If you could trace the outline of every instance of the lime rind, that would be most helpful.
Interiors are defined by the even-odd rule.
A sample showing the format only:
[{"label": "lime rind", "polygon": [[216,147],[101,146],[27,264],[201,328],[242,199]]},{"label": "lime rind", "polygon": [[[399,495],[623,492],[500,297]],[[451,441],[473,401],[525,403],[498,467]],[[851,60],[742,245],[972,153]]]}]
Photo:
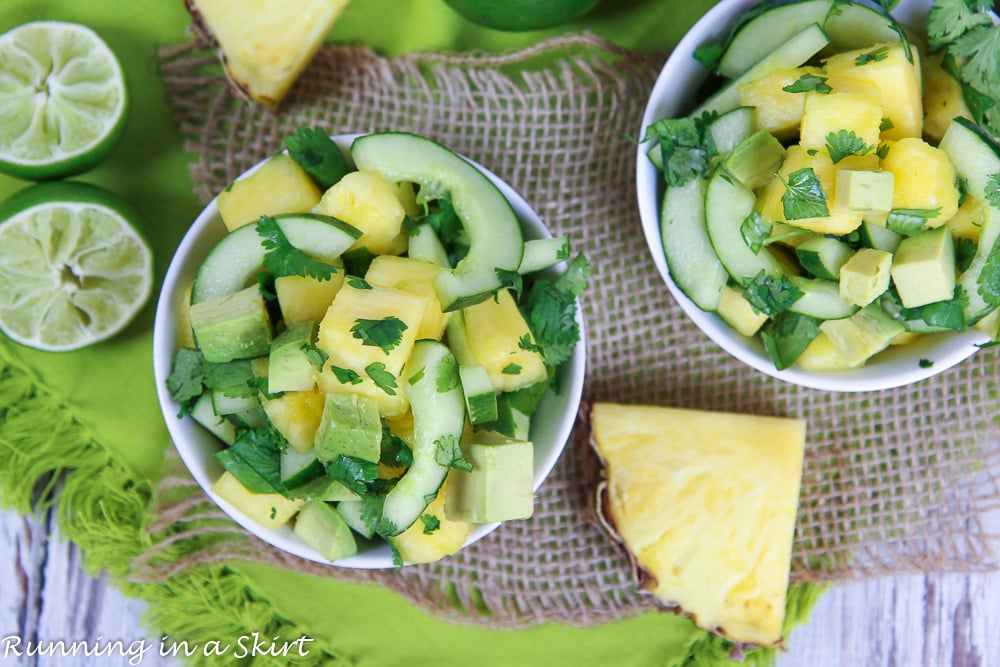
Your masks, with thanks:
[{"label": "lime rind", "polygon": [[[73,350],[102,341],[121,331],[138,313],[151,297],[153,278],[153,256],[151,248],[138,228],[135,214],[109,194],[95,187],[72,183],[51,183],[35,186],[14,196],[28,204],[0,221],[0,328],[13,340],[34,348],[49,351]],[[54,197],[44,202],[32,201],[40,197]],[[106,199],[108,204],[96,203],[94,199]],[[54,199],[61,192],[66,199]],[[75,197],[85,201],[69,201]]]},{"label": "lime rind", "polygon": [[22,25],[0,36],[0,115],[7,120],[0,128],[0,168],[17,177],[42,180],[70,175],[92,167],[105,158],[118,142],[123,131],[128,108],[128,98],[123,69],[115,55],[98,35],[85,26],[66,22],[40,21]]}]

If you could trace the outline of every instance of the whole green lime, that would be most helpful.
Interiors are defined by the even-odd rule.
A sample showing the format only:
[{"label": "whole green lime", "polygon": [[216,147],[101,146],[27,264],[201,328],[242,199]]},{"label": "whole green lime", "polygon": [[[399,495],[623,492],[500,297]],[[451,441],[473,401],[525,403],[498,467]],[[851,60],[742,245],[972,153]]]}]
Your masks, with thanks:
[{"label": "whole green lime", "polygon": [[448,5],[467,19],[483,26],[504,31],[523,31],[538,30],[556,26],[582,16],[593,8],[600,0],[507,0],[501,3],[494,0],[444,0]]}]

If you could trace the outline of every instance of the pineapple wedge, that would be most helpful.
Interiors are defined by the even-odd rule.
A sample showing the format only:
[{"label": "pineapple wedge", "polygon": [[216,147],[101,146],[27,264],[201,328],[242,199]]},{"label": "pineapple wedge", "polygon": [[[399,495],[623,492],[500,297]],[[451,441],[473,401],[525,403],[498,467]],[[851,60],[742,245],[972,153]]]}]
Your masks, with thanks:
[{"label": "pineapple wedge", "polygon": [[228,77],[241,95],[270,107],[277,107],[301,73],[313,58],[349,0],[298,0],[292,7],[287,3],[270,0],[186,0],[186,6],[193,19],[195,28],[216,46]]},{"label": "pineapple wedge", "polygon": [[627,550],[639,584],[670,608],[691,617],[698,626],[738,643],[766,646],[780,645],[804,452],[805,421],[793,419],[659,407],[595,403],[591,409],[592,443],[604,465],[605,479],[598,490],[598,509],[607,529]]}]

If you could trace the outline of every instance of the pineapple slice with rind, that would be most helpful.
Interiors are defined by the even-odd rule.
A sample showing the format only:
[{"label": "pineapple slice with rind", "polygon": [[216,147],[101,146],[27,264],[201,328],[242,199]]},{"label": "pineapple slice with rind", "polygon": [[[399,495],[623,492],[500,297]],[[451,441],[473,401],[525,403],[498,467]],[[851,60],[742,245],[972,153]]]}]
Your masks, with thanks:
[{"label": "pineapple slice with rind", "polygon": [[288,3],[271,0],[186,0],[186,5],[194,21],[195,28],[216,46],[227,75],[239,94],[270,107],[277,107],[299,76],[313,58],[349,0],[298,0],[292,8]]},{"label": "pineapple slice with rind", "polygon": [[595,403],[591,410],[592,443],[603,463],[605,478],[598,490],[599,513],[611,533],[627,550],[639,584],[667,606],[692,618],[698,626],[739,643],[767,646],[780,644],[803,459],[806,424],[802,420],[675,408]]}]

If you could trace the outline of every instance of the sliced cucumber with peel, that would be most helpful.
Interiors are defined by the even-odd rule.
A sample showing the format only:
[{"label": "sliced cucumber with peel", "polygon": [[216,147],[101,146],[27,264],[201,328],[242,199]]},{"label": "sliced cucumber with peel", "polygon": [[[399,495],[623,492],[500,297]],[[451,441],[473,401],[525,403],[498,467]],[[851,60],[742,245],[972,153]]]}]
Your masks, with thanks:
[{"label": "sliced cucumber with peel", "polygon": [[520,222],[509,201],[490,179],[469,162],[443,146],[426,138],[406,133],[382,133],[361,136],[352,143],[351,153],[358,170],[377,170],[390,182],[412,182],[421,186],[417,196],[424,202],[448,196],[464,227],[470,243],[469,252],[453,269],[442,270],[434,282],[443,311],[453,311],[486,299],[503,286],[496,270],[517,271],[521,263],[523,252],[523,240]]},{"label": "sliced cucumber with peel", "polygon": [[717,66],[719,73],[728,78],[735,78],[745,73],[766,56],[803,30],[813,24],[823,25],[830,10],[832,0],[807,0],[792,2],[771,2],[769,7],[761,9],[754,17],[741,23],[727,43]]},{"label": "sliced cucumber with peel", "polygon": [[734,179],[723,169],[717,169],[708,182],[705,198],[705,216],[708,235],[716,255],[731,277],[740,285],[744,285],[763,271],[769,276],[778,277],[784,274],[783,268],[766,247],[755,253],[744,240],[741,231],[741,226],[754,209],[755,199],[753,192]]},{"label": "sliced cucumber with peel", "polygon": [[815,278],[807,278],[799,276],[789,276],[790,282],[803,293],[789,308],[790,311],[821,320],[829,320],[842,319],[850,316],[857,312],[858,307],[846,301],[840,294],[839,284],[832,281]]},{"label": "sliced cucumber with peel", "polygon": [[[708,126],[708,131],[719,155],[726,155],[753,134],[756,128],[756,109],[752,107],[740,106],[719,115]],[[662,155],[658,141],[653,146],[648,152],[649,159],[657,169],[662,169]]]},{"label": "sliced cucumber with peel", "polygon": [[661,237],[663,250],[670,274],[678,288],[700,308],[707,311],[717,310],[722,290],[728,279],[728,273],[718,257],[708,236],[705,219],[705,201],[706,179],[696,178],[681,186],[671,186],[666,189],[662,208],[661,225]]}]

